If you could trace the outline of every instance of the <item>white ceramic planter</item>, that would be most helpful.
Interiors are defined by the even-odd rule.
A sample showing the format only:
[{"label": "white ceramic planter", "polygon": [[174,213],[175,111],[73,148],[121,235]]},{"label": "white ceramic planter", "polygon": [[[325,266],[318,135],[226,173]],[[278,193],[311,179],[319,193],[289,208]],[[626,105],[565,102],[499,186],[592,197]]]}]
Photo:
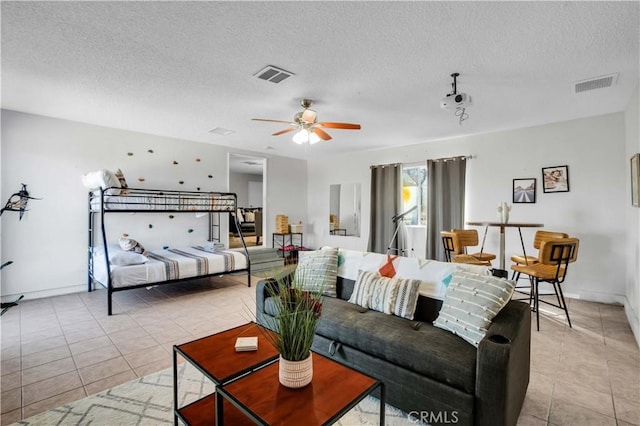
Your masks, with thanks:
[{"label": "white ceramic planter", "polygon": [[306,386],[311,382],[313,375],[313,371],[312,354],[310,353],[308,357],[301,361],[289,361],[284,359],[280,355],[279,364],[279,381],[283,386],[291,388],[300,388]]}]

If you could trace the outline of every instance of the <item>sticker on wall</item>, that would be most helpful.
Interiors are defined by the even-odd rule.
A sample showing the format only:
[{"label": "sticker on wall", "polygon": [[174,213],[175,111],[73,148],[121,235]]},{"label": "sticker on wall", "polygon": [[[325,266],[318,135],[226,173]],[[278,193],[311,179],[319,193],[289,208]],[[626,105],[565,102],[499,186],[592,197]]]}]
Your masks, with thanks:
[{"label": "sticker on wall", "polygon": [[170,247],[166,245],[162,247],[165,251],[166,250]]},{"label": "sticker on wall", "polygon": [[139,177],[138,180],[140,182],[144,182],[145,180],[145,178]]},{"label": "sticker on wall", "polygon": [[193,229],[188,229],[188,233],[192,233],[193,231]]},{"label": "sticker on wall", "polygon": [[128,151],[127,156],[132,156],[135,154],[133,152],[129,152]]},{"label": "sticker on wall", "polygon": [[169,215],[169,219],[172,219],[176,216],[173,215]]},{"label": "sticker on wall", "polygon": [[154,228],[153,227],[153,224],[149,224],[148,227],[150,229]]},{"label": "sticker on wall", "polygon": [[208,178],[212,179],[214,177],[212,175],[208,175]]},{"label": "sticker on wall", "polygon": [[123,235],[122,233],[123,237],[127,237],[130,235],[127,233],[123,233]]},{"label": "sticker on wall", "polygon": [[197,191],[200,191],[202,189],[199,187],[197,187]]},{"label": "sticker on wall", "polygon": [[176,165],[178,165],[178,162],[175,160],[173,160],[173,164]]},{"label": "sticker on wall", "polygon": [[180,180],[182,181],[179,181],[179,184],[182,185],[184,184],[184,181]]},{"label": "sticker on wall", "polygon": [[196,162],[200,162],[202,160],[200,158],[196,158],[195,160]]},{"label": "sticker on wall", "polygon": [[147,152],[151,154],[155,153],[154,152],[152,149],[148,149],[148,151]]}]

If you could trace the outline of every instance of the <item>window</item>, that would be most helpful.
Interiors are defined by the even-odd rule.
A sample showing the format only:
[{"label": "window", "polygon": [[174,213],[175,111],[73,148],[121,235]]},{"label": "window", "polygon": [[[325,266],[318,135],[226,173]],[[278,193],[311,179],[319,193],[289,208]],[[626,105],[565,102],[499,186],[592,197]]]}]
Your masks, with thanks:
[{"label": "window", "polygon": [[403,218],[405,225],[426,225],[427,221],[427,168],[426,164],[412,165],[403,165],[402,176],[402,200],[403,212],[408,211],[414,207],[418,207]]}]

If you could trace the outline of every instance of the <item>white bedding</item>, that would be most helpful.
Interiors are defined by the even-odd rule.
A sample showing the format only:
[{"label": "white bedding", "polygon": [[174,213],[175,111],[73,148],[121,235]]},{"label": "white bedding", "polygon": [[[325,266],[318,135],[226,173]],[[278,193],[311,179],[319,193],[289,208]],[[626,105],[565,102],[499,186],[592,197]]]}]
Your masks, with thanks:
[{"label": "white bedding", "polygon": [[[111,266],[112,286],[118,288],[137,285],[150,284],[176,279],[188,278],[245,269],[247,268],[247,260],[244,252],[233,250],[225,250],[213,253],[204,250],[202,246],[193,247],[173,248],[149,251],[147,255],[149,259],[146,263],[126,266]],[[107,285],[107,278],[106,265],[103,256],[98,255],[94,259],[94,278],[105,286]]]}]

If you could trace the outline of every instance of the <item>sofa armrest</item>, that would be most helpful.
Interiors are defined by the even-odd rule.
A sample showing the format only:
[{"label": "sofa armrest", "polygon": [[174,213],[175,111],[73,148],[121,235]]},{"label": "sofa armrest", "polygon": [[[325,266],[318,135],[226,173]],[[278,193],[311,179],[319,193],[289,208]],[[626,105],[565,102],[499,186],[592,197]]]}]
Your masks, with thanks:
[{"label": "sofa armrest", "polygon": [[480,425],[516,425],[525,396],[529,381],[530,363],[531,317],[529,305],[518,301],[510,301],[494,319],[485,336],[479,343],[476,365],[475,424]]},{"label": "sofa armrest", "polygon": [[295,270],[295,266],[291,268],[285,268],[280,272],[272,276],[259,281],[256,286],[256,320],[258,324],[265,326],[269,325],[268,321],[264,321],[264,315],[266,315],[265,308],[265,301],[272,295],[278,293],[278,281],[284,282],[288,285],[292,282]]}]

